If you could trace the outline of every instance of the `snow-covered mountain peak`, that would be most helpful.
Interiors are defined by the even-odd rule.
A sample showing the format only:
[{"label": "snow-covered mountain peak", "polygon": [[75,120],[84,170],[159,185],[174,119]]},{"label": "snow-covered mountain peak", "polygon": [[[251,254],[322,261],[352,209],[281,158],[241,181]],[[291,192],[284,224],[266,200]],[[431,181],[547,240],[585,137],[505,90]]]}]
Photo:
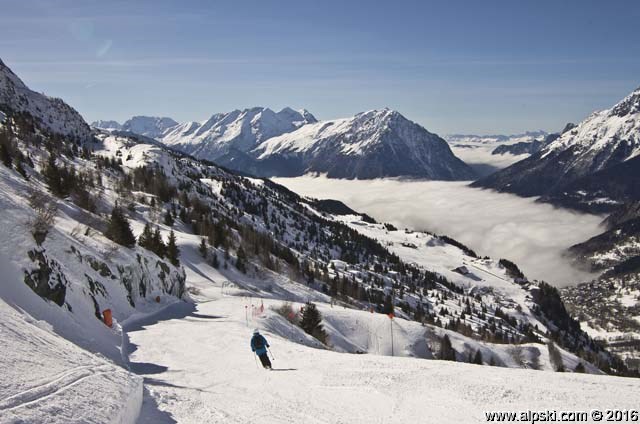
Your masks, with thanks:
[{"label": "snow-covered mountain peak", "polygon": [[176,121],[167,117],[135,116],[123,123],[121,130],[127,131],[153,138],[159,138],[169,129],[179,125]]},{"label": "snow-covered mountain peak", "polygon": [[316,121],[315,117],[306,110],[296,111],[287,107],[276,113],[270,108],[258,106],[241,110],[237,109],[226,113],[216,113],[203,123],[199,124],[192,122],[175,126],[166,131],[158,140],[203,159],[214,160],[233,151],[248,152],[266,140],[295,130],[302,126]]},{"label": "snow-covered mountain peak", "polygon": [[91,136],[91,129],[78,112],[59,98],[53,98],[29,89],[13,71],[0,60],[0,108],[4,112],[25,112],[34,117],[42,128],[54,133],[75,138],[81,140],[88,140]]},{"label": "snow-covered mountain peak", "polygon": [[627,116],[632,114],[636,114],[640,112],[640,87],[639,87],[619,103],[611,109],[611,115],[622,117]]},{"label": "snow-covered mountain peak", "polygon": [[634,91],[610,109],[595,112],[588,117],[574,128],[566,132],[543,150],[543,158],[554,152],[563,151],[571,148],[579,155],[588,154],[590,159],[597,156],[597,160],[588,162],[593,164],[593,170],[601,169],[611,164],[625,161],[640,154],[640,88]]},{"label": "snow-covered mountain peak", "polygon": [[106,130],[121,130],[123,125],[114,120],[98,120],[92,122],[91,125],[93,127]]},{"label": "snow-covered mountain peak", "polygon": [[476,186],[512,192],[526,196],[542,196],[556,203],[599,213],[610,210],[620,203],[637,199],[637,162],[640,158],[640,90],[636,89],[610,109],[594,112],[575,127],[568,126],[560,136],[537,153],[473,184]]},{"label": "snow-covered mountain peak", "polygon": [[[395,110],[384,108],[359,113],[352,117],[318,122],[305,125],[295,131],[269,139],[249,153],[257,159],[249,172],[266,175],[298,175],[310,172],[326,173],[332,178],[375,178],[385,176],[412,176],[436,179],[473,179],[474,172],[454,156],[444,140],[403,116]],[[227,162],[227,166],[239,166]]]}]

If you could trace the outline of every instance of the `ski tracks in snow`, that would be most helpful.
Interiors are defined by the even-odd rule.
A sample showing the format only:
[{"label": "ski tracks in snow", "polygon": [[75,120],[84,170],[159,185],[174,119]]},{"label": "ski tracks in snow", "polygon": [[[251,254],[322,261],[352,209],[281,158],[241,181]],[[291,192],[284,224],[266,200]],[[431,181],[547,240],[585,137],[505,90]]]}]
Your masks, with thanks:
[{"label": "ski tracks in snow", "polygon": [[115,367],[110,365],[94,366],[96,365],[88,365],[84,366],[79,366],[73,369],[63,372],[52,379],[22,392],[9,397],[0,401],[0,412],[12,410],[42,401],[51,396],[61,392],[86,379],[110,373],[115,371]]}]

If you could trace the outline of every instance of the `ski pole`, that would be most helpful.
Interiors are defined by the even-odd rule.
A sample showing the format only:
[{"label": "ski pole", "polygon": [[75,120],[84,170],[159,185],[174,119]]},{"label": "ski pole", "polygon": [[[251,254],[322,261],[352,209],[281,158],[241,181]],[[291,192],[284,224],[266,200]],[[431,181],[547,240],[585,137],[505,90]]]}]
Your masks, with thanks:
[{"label": "ski pole", "polygon": [[270,349],[268,347],[267,349],[271,356],[272,360],[276,361],[275,360],[275,359]]},{"label": "ski pole", "polygon": [[256,355],[254,353],[253,357],[254,356],[256,366],[259,370],[259,368]]}]

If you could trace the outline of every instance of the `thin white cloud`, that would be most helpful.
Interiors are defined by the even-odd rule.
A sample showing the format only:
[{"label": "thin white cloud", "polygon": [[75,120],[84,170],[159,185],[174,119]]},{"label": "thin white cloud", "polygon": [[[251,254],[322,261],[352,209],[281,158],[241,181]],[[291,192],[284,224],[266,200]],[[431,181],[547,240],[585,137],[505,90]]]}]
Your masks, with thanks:
[{"label": "thin white cloud", "polygon": [[530,278],[545,280],[552,284],[561,286],[592,279],[593,275],[572,267],[568,259],[562,256],[565,249],[576,243],[584,241],[602,231],[600,224],[602,217],[593,215],[579,214],[545,204],[536,203],[534,198],[523,198],[512,195],[471,188],[464,182],[444,182],[402,181],[394,179],[355,181],[307,177],[274,180],[303,195],[320,198],[330,198],[340,200],[356,210],[367,213],[379,220],[392,223],[397,226],[429,231],[450,236],[468,245],[480,255],[509,259],[517,263]]},{"label": "thin white cloud", "polygon": [[109,52],[113,44],[113,40],[109,39],[110,40],[106,40],[98,50],[96,54],[97,57],[102,57]]},{"label": "thin white cloud", "polygon": [[510,154],[494,155],[491,153],[495,146],[468,148],[450,146],[454,154],[468,164],[486,164],[500,169],[505,168],[529,156],[528,154],[522,155],[514,155]]}]

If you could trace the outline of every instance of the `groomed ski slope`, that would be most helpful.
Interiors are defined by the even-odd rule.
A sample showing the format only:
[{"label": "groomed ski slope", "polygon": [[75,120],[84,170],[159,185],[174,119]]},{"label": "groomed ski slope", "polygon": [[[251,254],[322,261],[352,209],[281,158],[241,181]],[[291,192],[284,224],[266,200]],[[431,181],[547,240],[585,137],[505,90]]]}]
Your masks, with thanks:
[{"label": "groomed ski slope", "polygon": [[[590,410],[594,408],[637,408],[638,380],[604,376],[511,369],[414,358],[382,356],[373,354],[347,354],[314,348],[287,340],[297,336],[281,337],[275,334],[284,331],[287,322],[269,310],[270,305],[278,306],[280,301],[266,300],[263,317],[252,317],[251,306],[261,302],[247,297],[223,295],[220,286],[200,292],[212,297],[192,305],[182,302],[165,309],[162,313],[129,329],[129,336],[134,350],[130,356],[132,367],[143,371],[147,391],[139,423],[292,423],[391,423],[424,422],[453,423],[486,422],[483,411],[558,410]],[[248,346],[253,327],[263,328],[275,356],[273,372],[259,368]],[[245,316],[245,304],[250,312]]]}]

